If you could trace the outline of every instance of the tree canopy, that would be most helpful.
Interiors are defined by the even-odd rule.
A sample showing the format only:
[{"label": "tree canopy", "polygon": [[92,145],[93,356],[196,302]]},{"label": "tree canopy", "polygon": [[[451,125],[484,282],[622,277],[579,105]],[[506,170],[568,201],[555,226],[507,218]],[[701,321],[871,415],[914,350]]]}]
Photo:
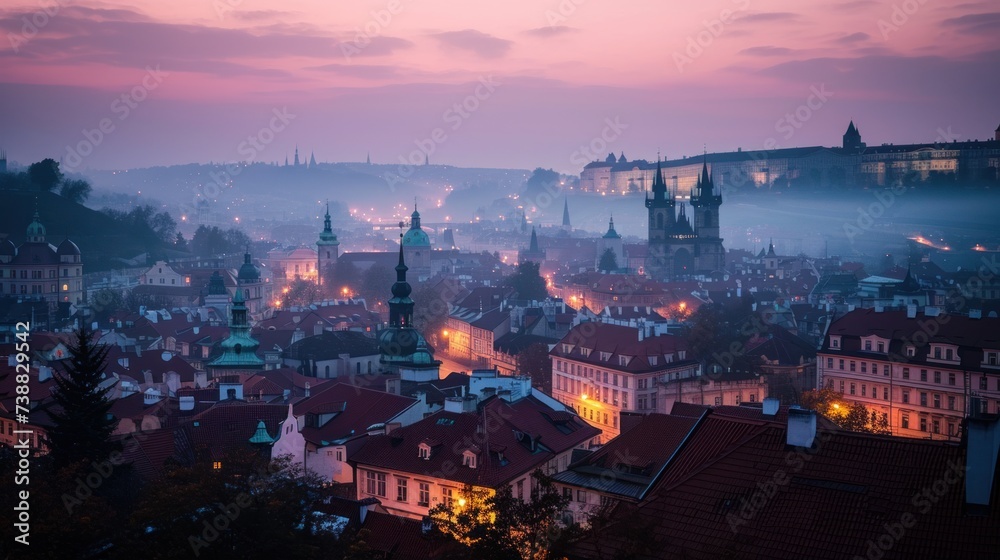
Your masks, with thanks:
[{"label": "tree canopy", "polygon": [[109,440],[118,422],[108,414],[112,404],[108,396],[111,385],[102,386],[108,348],[94,343],[90,332],[84,326],[75,332],[76,342],[68,348],[69,358],[63,366],[63,374],[53,376],[57,388],[52,397],[58,407],[49,412],[54,425],[48,431],[48,442],[52,457],[57,467],[64,467],[91,460],[103,460],[119,446]]},{"label": "tree canopy", "polygon": [[615,252],[609,248],[602,253],[598,264],[598,268],[600,271],[609,272],[618,270],[620,268]]},{"label": "tree canopy", "polygon": [[546,299],[549,295],[545,279],[541,277],[539,270],[539,264],[529,261],[525,261],[518,265],[516,271],[505,279],[505,285],[514,289],[519,299],[540,301]]}]

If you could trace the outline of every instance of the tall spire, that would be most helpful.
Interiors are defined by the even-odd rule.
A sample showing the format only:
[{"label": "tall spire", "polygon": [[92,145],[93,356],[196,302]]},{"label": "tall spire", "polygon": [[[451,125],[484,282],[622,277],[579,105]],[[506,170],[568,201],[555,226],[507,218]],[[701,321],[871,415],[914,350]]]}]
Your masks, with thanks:
[{"label": "tall spire", "polygon": [[314,168],[317,164],[315,159],[314,152],[311,152],[311,154],[309,164],[309,168]]},{"label": "tall spire", "polygon": [[564,205],[562,225],[565,228],[570,228],[571,224],[570,219],[568,207],[568,195],[564,200]]},{"label": "tall spire", "polygon": [[529,252],[536,253],[539,251],[539,248],[537,236],[534,226],[532,228],[529,247]]},{"label": "tall spire", "polygon": [[412,327],[413,301],[409,298],[412,289],[406,278],[407,267],[405,261],[402,241],[403,237],[402,229],[405,224],[400,221],[400,243],[398,263],[395,269],[397,276],[396,280],[391,289],[392,297],[389,301],[390,328]]},{"label": "tall spire", "polygon": [[371,165],[370,152],[368,152],[366,156],[366,163],[369,165]]},{"label": "tall spire", "polygon": [[295,146],[294,159],[294,166],[299,166],[300,164],[298,149],[297,145]]}]

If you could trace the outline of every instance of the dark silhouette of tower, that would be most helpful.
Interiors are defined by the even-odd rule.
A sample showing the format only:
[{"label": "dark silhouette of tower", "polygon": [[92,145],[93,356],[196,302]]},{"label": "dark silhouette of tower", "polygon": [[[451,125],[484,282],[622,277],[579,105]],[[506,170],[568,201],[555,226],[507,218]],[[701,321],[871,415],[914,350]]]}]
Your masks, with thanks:
[{"label": "dark silhouette of tower", "polygon": [[861,136],[859,130],[855,126],[851,119],[847,130],[843,136],[843,148],[847,150],[855,150],[859,151],[864,149],[867,145],[861,140]]}]

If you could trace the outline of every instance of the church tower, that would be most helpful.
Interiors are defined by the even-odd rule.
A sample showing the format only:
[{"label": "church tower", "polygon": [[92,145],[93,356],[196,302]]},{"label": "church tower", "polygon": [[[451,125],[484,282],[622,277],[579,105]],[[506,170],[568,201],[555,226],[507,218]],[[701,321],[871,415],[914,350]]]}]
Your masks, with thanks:
[{"label": "church tower", "polygon": [[294,155],[294,166],[296,167],[300,166],[300,162],[297,145],[296,144]]},{"label": "church tower", "polygon": [[851,119],[847,130],[843,136],[843,149],[847,150],[862,151],[867,145],[861,141],[861,137],[859,129],[856,128],[852,120]]},{"label": "church tower", "polygon": [[419,280],[423,281],[430,277],[431,265],[431,253],[432,247],[428,234],[422,229],[420,215],[415,204],[414,211],[411,215],[411,221],[410,228],[402,238],[401,243],[406,255],[407,260],[411,263],[410,267]]},{"label": "church tower", "polygon": [[562,228],[567,231],[571,231],[571,224],[569,212],[568,207],[568,196],[564,200],[564,206],[562,222]]},{"label": "church tower", "polygon": [[322,286],[324,277],[327,273],[329,266],[336,263],[339,257],[339,242],[336,236],[332,231],[331,220],[328,202],[324,222],[324,228],[319,237],[316,243],[317,247],[317,273],[318,283]]},{"label": "church tower", "polygon": [[676,227],[676,204],[673,194],[669,193],[663,177],[660,159],[658,154],[657,166],[651,189],[652,197],[647,194],[645,201],[645,205],[648,210],[648,249],[645,272],[653,277],[658,279],[666,277],[670,272],[671,259],[668,236]]},{"label": "church tower", "polygon": [[391,289],[392,297],[388,300],[389,312],[389,325],[378,336],[382,368],[391,373],[398,373],[403,381],[429,381],[438,379],[441,362],[434,359],[432,351],[421,333],[413,327],[413,312],[415,303],[411,297],[412,289],[406,278],[408,268],[405,263],[403,233],[401,237],[398,265],[395,267],[397,278]]},{"label": "church tower", "polygon": [[703,163],[702,173],[697,182],[695,194],[691,199],[691,204],[695,209],[695,216],[694,229],[699,238],[714,239],[719,238],[719,208],[722,203],[722,196],[714,194],[714,183],[708,170],[707,159]]},{"label": "church tower", "polygon": [[703,166],[702,173],[696,185],[695,194],[691,199],[691,204],[694,208],[694,232],[697,237],[695,270],[702,272],[708,272],[720,270],[724,267],[725,255],[720,234],[720,223],[719,212],[722,201],[722,194],[715,194],[714,182],[708,169],[706,156]]},{"label": "church tower", "polygon": [[223,353],[206,365],[214,378],[229,375],[239,375],[241,381],[259,371],[264,369],[264,361],[255,354],[260,343],[250,335],[250,326],[243,289],[237,289],[232,301],[231,314],[231,319],[229,327],[230,335],[220,344]]},{"label": "church tower", "polygon": [[660,162],[658,157],[657,167],[652,186],[652,199],[647,195],[645,202],[649,217],[649,240],[665,240],[668,231],[673,230],[676,220],[675,200],[673,195],[668,192],[663,176]]},{"label": "church tower", "polygon": [[246,307],[251,316],[259,319],[265,305],[265,299],[266,295],[263,291],[263,284],[259,269],[253,264],[251,254],[247,251],[244,255],[244,262],[238,271],[237,280],[237,291],[242,291]]}]

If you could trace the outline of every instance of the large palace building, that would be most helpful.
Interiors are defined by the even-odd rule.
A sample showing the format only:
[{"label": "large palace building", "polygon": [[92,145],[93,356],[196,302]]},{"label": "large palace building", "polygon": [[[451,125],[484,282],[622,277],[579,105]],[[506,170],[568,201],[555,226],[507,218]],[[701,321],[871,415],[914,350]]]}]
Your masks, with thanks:
[{"label": "large palace building", "polygon": [[[965,141],[945,137],[945,132],[934,143],[870,146],[862,141],[859,129],[851,121],[839,147],[818,146],[780,149],[745,150],[663,161],[661,165],[667,187],[678,196],[684,197],[695,194],[704,160],[711,166],[717,189],[768,188],[793,188],[801,184],[822,188],[846,186],[891,186],[919,181],[955,181],[1000,183],[1000,126],[993,139]],[[651,190],[659,164],[640,159],[628,161],[623,154],[617,158],[610,153],[605,160],[588,163],[581,172],[580,187],[582,191],[621,194],[647,192]]]},{"label": "large palace building", "polygon": [[24,243],[16,247],[10,239],[0,240],[0,296],[12,296],[45,300],[54,309],[58,304],[77,305],[83,302],[83,265],[80,250],[74,242],[67,238],[62,240],[57,248],[46,240],[46,230],[36,210],[32,221],[27,228]]}]

